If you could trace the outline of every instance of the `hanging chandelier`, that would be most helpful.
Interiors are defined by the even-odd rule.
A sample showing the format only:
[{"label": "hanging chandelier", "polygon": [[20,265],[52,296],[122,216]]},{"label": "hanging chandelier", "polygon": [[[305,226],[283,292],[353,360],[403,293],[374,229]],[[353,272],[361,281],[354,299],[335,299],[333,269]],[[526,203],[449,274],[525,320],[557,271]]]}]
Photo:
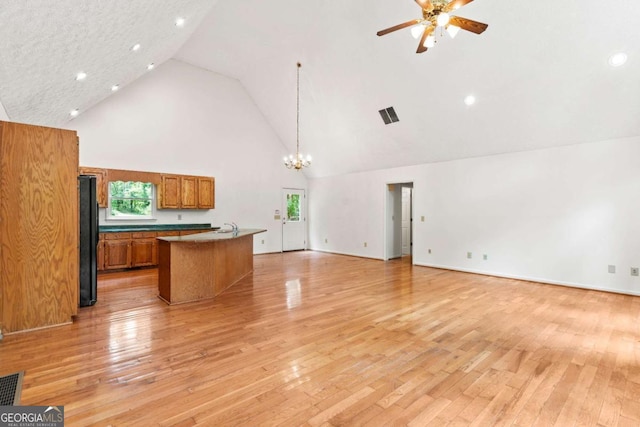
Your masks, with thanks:
[{"label": "hanging chandelier", "polygon": [[304,156],[299,150],[299,125],[300,107],[299,109],[300,101],[300,71],[301,65],[298,61],[297,66],[297,104],[296,108],[297,112],[296,125],[296,154],[287,156],[289,157],[284,157],[284,162],[285,166],[289,169],[293,169],[300,170],[305,167],[309,167],[311,163],[311,155]]}]

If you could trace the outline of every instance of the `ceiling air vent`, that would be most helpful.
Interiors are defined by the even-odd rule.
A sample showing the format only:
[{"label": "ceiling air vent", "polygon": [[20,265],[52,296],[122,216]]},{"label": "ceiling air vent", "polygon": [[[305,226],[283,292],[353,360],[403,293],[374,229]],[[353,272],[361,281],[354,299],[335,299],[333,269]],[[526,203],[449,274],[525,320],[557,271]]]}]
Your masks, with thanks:
[{"label": "ceiling air vent", "polygon": [[399,120],[397,115],[393,107],[388,107],[388,108],[380,110],[379,111],[380,114],[385,124],[387,125],[391,123],[398,122]]}]

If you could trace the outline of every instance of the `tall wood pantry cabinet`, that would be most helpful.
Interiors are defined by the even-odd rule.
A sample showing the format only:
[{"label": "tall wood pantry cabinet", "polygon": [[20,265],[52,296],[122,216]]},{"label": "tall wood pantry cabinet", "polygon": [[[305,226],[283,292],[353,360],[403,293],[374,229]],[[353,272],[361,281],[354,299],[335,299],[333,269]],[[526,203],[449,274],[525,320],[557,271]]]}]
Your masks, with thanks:
[{"label": "tall wood pantry cabinet", "polygon": [[0,334],[38,328],[71,322],[73,315],[77,314],[79,286],[78,247],[78,139],[75,131],[65,130],[0,121]]}]

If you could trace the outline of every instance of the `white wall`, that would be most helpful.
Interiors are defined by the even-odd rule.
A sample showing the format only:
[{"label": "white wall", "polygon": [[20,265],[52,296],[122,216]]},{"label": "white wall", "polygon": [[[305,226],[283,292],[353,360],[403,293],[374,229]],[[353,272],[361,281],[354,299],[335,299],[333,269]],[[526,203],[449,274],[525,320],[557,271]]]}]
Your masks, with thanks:
[{"label": "white wall", "polygon": [[9,121],[9,118],[6,112],[6,111],[3,106],[1,102],[0,105],[0,120],[7,121]]},{"label": "white wall", "polygon": [[[255,236],[253,249],[256,253],[281,251],[281,222],[274,219],[274,211],[281,208],[281,191],[282,187],[307,188],[306,179],[300,172],[286,170],[281,160],[287,151],[242,86],[240,82],[172,59],[68,123],[68,128],[77,130],[80,140],[80,164],[86,166],[212,176],[216,177],[216,209],[207,211],[171,210],[157,211],[157,224],[176,223],[211,223],[216,226],[233,220],[242,228],[264,228],[269,231]],[[179,213],[183,216],[181,222],[176,218]],[[106,224],[102,210],[101,223]]]},{"label": "white wall", "polygon": [[[384,220],[386,184],[390,182],[414,182],[414,264],[425,265],[640,295],[640,278],[630,276],[630,267],[640,267],[640,138],[636,137],[549,149],[315,179],[309,181],[311,248],[383,259],[385,228]],[[607,265],[617,265],[617,274],[608,274]],[[363,248],[360,242],[369,241],[368,248]],[[467,259],[467,252],[472,252],[472,259]]]}]

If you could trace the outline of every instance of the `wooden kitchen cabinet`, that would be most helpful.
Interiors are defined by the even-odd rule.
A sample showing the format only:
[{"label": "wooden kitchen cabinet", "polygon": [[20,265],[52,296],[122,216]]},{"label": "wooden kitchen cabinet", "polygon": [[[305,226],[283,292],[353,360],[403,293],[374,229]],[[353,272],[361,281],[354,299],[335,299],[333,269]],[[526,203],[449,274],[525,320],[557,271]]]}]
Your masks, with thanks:
[{"label": "wooden kitchen cabinet", "polygon": [[213,209],[215,205],[215,180],[211,177],[207,177],[180,175],[162,175],[158,195],[158,209]]},{"label": "wooden kitchen cabinet", "polygon": [[161,231],[100,233],[97,258],[98,271],[120,270],[137,267],[158,266],[158,242],[156,237],[181,236],[211,231],[210,229],[195,229],[193,230],[175,230]]},{"label": "wooden kitchen cabinet", "polygon": [[158,195],[158,208],[163,209],[180,209],[181,193],[181,185],[180,187],[181,180],[179,175],[162,175]]},{"label": "wooden kitchen cabinet", "polygon": [[89,167],[85,167],[81,166],[79,169],[79,174],[84,175],[91,175],[96,176],[96,196],[99,207],[103,208],[107,207],[108,201],[108,171],[105,169]]},{"label": "wooden kitchen cabinet", "polygon": [[156,232],[139,232],[135,233],[132,233],[131,248],[131,267],[137,267],[157,265],[157,247]]},{"label": "wooden kitchen cabinet", "polygon": [[157,232],[157,237],[179,236],[181,235],[181,231],[177,230],[172,230],[168,231],[161,231]]},{"label": "wooden kitchen cabinet", "polygon": [[215,209],[215,179],[211,177],[200,177],[197,179],[198,185],[198,209]]},{"label": "wooden kitchen cabinet", "polygon": [[104,270],[131,268],[131,233],[125,232],[127,233],[105,233],[104,248]]}]

